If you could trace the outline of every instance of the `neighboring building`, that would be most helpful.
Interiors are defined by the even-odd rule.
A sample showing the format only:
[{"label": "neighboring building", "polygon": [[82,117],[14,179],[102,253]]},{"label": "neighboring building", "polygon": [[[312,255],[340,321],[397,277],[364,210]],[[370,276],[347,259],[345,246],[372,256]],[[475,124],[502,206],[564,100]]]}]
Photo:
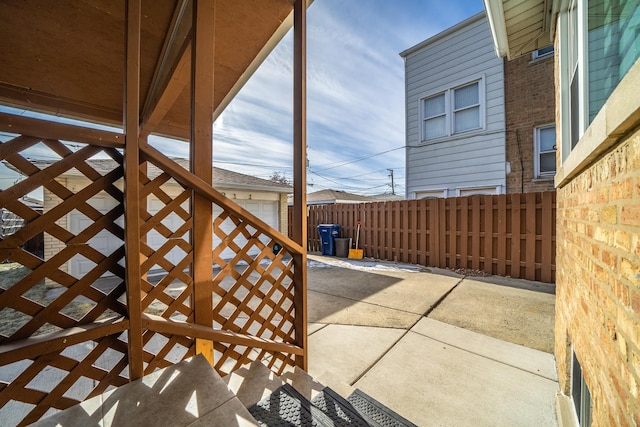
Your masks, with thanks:
[{"label": "neighboring building", "polygon": [[[213,187],[280,232],[287,232],[287,196],[292,190],[291,186],[219,168],[213,167]],[[110,254],[122,244],[122,239],[103,229],[89,241],[91,246],[104,254]],[[95,222],[83,213],[74,209],[59,221],[60,225],[76,235]],[[57,180],[75,193],[88,186],[91,182],[87,176],[73,168]],[[96,266],[90,259],[81,255],[77,255],[70,259],[66,267],[67,272],[80,278]],[[113,196],[103,191],[92,196],[88,203],[104,215],[119,204]],[[50,259],[66,245],[46,233],[44,241],[44,251],[45,259]],[[116,163],[111,160],[94,159],[86,162],[100,175],[106,175],[116,167]],[[174,233],[184,224],[185,219],[175,212],[167,215],[162,219],[162,224]],[[157,251],[168,239],[155,229],[150,229],[146,236],[146,240],[151,248]],[[153,216],[166,206],[158,191],[148,197],[147,210]],[[170,179],[160,187],[172,200],[178,198],[184,190],[176,181]],[[44,188],[44,212],[56,207],[61,202],[53,193]],[[184,258],[184,254],[178,245],[166,255],[167,260],[176,265]],[[160,175],[160,170],[151,164],[147,175],[152,179]],[[224,231],[231,231],[236,226],[227,220],[220,225]],[[179,164],[188,170],[189,164],[188,159],[174,159]],[[34,164],[42,168],[53,162],[33,160]],[[221,254],[223,259],[230,258],[234,255],[230,248]],[[189,212],[189,198],[180,205],[185,213]],[[221,213],[221,209],[214,205],[214,218]],[[177,238],[189,239],[188,230]],[[214,247],[219,244],[220,239],[214,235]],[[120,217],[115,222],[122,226],[124,218]],[[115,182],[116,187],[121,187],[121,182]]]},{"label": "neighboring building", "polygon": [[482,12],[399,54],[405,59],[407,172],[406,176],[407,198],[450,197],[478,194],[497,194],[553,190],[553,178],[555,169],[553,144],[549,145],[555,134],[553,51],[550,46],[516,62],[507,64],[494,54],[490,28],[485,13]]},{"label": "neighboring building", "polygon": [[[375,197],[363,196],[346,192],[346,191],[326,189],[307,194],[307,205],[339,204],[348,203],[359,203],[381,201],[381,200]],[[289,202],[290,206],[293,202],[290,198]]]},{"label": "neighboring building", "polygon": [[504,63],[506,134],[506,156],[507,162],[506,193],[523,193],[555,190],[553,180],[556,172],[555,151],[555,106],[553,44],[518,58]]},{"label": "neighboring building", "polygon": [[[564,424],[634,426],[640,425],[640,95],[640,6],[638,2],[613,2],[586,0],[567,2],[535,0],[485,0],[498,54],[514,59],[555,40],[556,54],[556,84],[558,168],[555,180],[557,191],[557,266],[555,349],[561,392],[558,399],[558,412]],[[520,13],[512,13],[516,2]]]},{"label": "neighboring building", "polygon": [[406,193],[408,199],[431,197],[450,197],[477,194],[503,194],[506,187],[506,170],[503,60],[494,54],[490,30],[484,11],[401,53],[405,61],[406,123]]}]

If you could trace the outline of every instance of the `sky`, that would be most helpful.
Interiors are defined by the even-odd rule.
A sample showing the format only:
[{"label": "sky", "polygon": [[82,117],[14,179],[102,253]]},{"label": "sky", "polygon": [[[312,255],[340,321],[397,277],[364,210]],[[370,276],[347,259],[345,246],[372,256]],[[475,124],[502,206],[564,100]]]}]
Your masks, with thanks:
[{"label": "sky", "polygon": [[[404,63],[399,53],[483,10],[482,0],[450,0],[446,2],[431,0],[314,0],[307,13],[307,189],[309,193],[325,189],[336,189],[364,195],[391,193],[391,169],[393,173],[395,194],[405,195],[405,151]],[[214,123],[213,132],[214,166],[269,179],[275,172],[292,180],[293,166],[293,113],[292,109],[293,83],[292,67],[293,57],[292,30],[276,47]],[[187,156],[188,145],[158,140],[155,144],[170,156]],[[11,180],[5,170],[0,170],[0,186]]]}]

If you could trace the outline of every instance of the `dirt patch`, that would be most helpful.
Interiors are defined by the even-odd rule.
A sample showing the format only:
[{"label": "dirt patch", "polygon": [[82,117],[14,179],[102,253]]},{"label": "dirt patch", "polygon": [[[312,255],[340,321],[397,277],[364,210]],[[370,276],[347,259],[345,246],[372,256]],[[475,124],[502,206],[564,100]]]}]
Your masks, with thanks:
[{"label": "dirt patch", "polygon": [[500,285],[477,280],[464,279],[428,317],[479,333],[553,354],[554,344],[554,329],[555,295],[551,293]]}]

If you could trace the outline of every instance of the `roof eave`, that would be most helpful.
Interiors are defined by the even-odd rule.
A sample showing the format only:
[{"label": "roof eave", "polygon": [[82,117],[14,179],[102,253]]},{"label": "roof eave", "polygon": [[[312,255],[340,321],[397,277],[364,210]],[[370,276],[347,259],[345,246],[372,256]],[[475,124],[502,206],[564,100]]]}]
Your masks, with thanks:
[{"label": "roof eave", "polygon": [[503,0],[483,0],[489,23],[494,43],[496,54],[500,57],[509,56],[509,46],[507,34],[505,17],[503,7]]}]

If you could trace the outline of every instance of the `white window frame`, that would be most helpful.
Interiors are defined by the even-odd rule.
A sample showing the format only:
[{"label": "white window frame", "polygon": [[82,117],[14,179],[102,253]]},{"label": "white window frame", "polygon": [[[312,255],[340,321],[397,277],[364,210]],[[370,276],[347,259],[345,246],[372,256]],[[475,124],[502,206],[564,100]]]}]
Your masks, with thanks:
[{"label": "white window frame", "polygon": [[[448,129],[450,128],[449,120],[450,122],[450,115],[448,114],[449,108],[449,97],[447,91],[439,92],[426,97],[420,99],[420,127],[421,141],[423,142],[440,139],[449,135]],[[427,139],[424,129],[427,121],[436,118],[444,116],[445,120],[445,134],[435,137]],[[425,107],[425,101],[432,98],[438,97],[440,96],[444,96],[444,113],[437,115],[426,117]]]},{"label": "white window frame", "polygon": [[414,199],[418,199],[441,198],[448,198],[448,188],[438,188],[436,189],[426,189],[418,190],[414,192]]},{"label": "white window frame", "polygon": [[[550,153],[552,150],[555,154],[558,149],[550,150],[542,152],[540,146],[540,131],[544,129],[552,128],[556,128],[556,142],[557,140],[557,129],[554,123],[548,124],[534,127],[534,133],[533,137],[534,145],[534,179],[552,179],[555,175],[557,168],[552,172],[540,172],[540,158],[541,154]],[[558,147],[555,143],[553,147]]]},{"label": "white window frame", "polygon": [[[462,136],[484,131],[486,127],[486,99],[485,76],[481,75],[465,81],[456,83],[443,90],[430,93],[418,100],[419,104],[418,108],[419,116],[419,139],[421,144],[426,144],[441,141],[449,138]],[[455,127],[454,116],[455,118],[454,101],[455,90],[474,84],[478,82],[478,104],[473,106],[466,107],[464,109],[479,107],[479,127],[458,132],[454,131]],[[424,129],[425,121],[438,116],[425,117],[424,101],[444,94],[445,100],[445,135],[431,138],[426,137]],[[457,111],[463,111],[463,108]]]},{"label": "white window frame", "polygon": [[491,186],[469,187],[460,187],[456,188],[456,197],[463,197],[477,195],[496,195],[503,194],[503,188],[500,184],[496,186]]},{"label": "white window frame", "polygon": [[[531,60],[534,61],[545,58],[552,57],[554,54],[555,50],[553,45],[551,45],[545,47],[541,49],[534,50],[531,54]],[[551,50],[543,53],[540,52],[542,51],[549,48],[551,48]]]},{"label": "white window frame", "polygon": [[573,72],[570,55],[571,48],[570,43],[574,32],[569,28],[570,24],[569,12],[575,7],[577,16],[577,32],[578,37],[577,44],[577,76],[579,85],[578,102],[578,110],[577,141],[581,139],[587,127],[588,119],[588,85],[586,81],[588,74],[588,56],[587,52],[588,44],[585,38],[585,32],[587,15],[585,12],[586,0],[570,0],[567,12],[560,14],[559,48],[560,84],[560,102],[561,114],[564,119],[561,124],[562,128],[560,132],[562,137],[561,152],[561,161],[564,161],[572,150],[571,117],[572,110],[571,101],[571,80]]}]

